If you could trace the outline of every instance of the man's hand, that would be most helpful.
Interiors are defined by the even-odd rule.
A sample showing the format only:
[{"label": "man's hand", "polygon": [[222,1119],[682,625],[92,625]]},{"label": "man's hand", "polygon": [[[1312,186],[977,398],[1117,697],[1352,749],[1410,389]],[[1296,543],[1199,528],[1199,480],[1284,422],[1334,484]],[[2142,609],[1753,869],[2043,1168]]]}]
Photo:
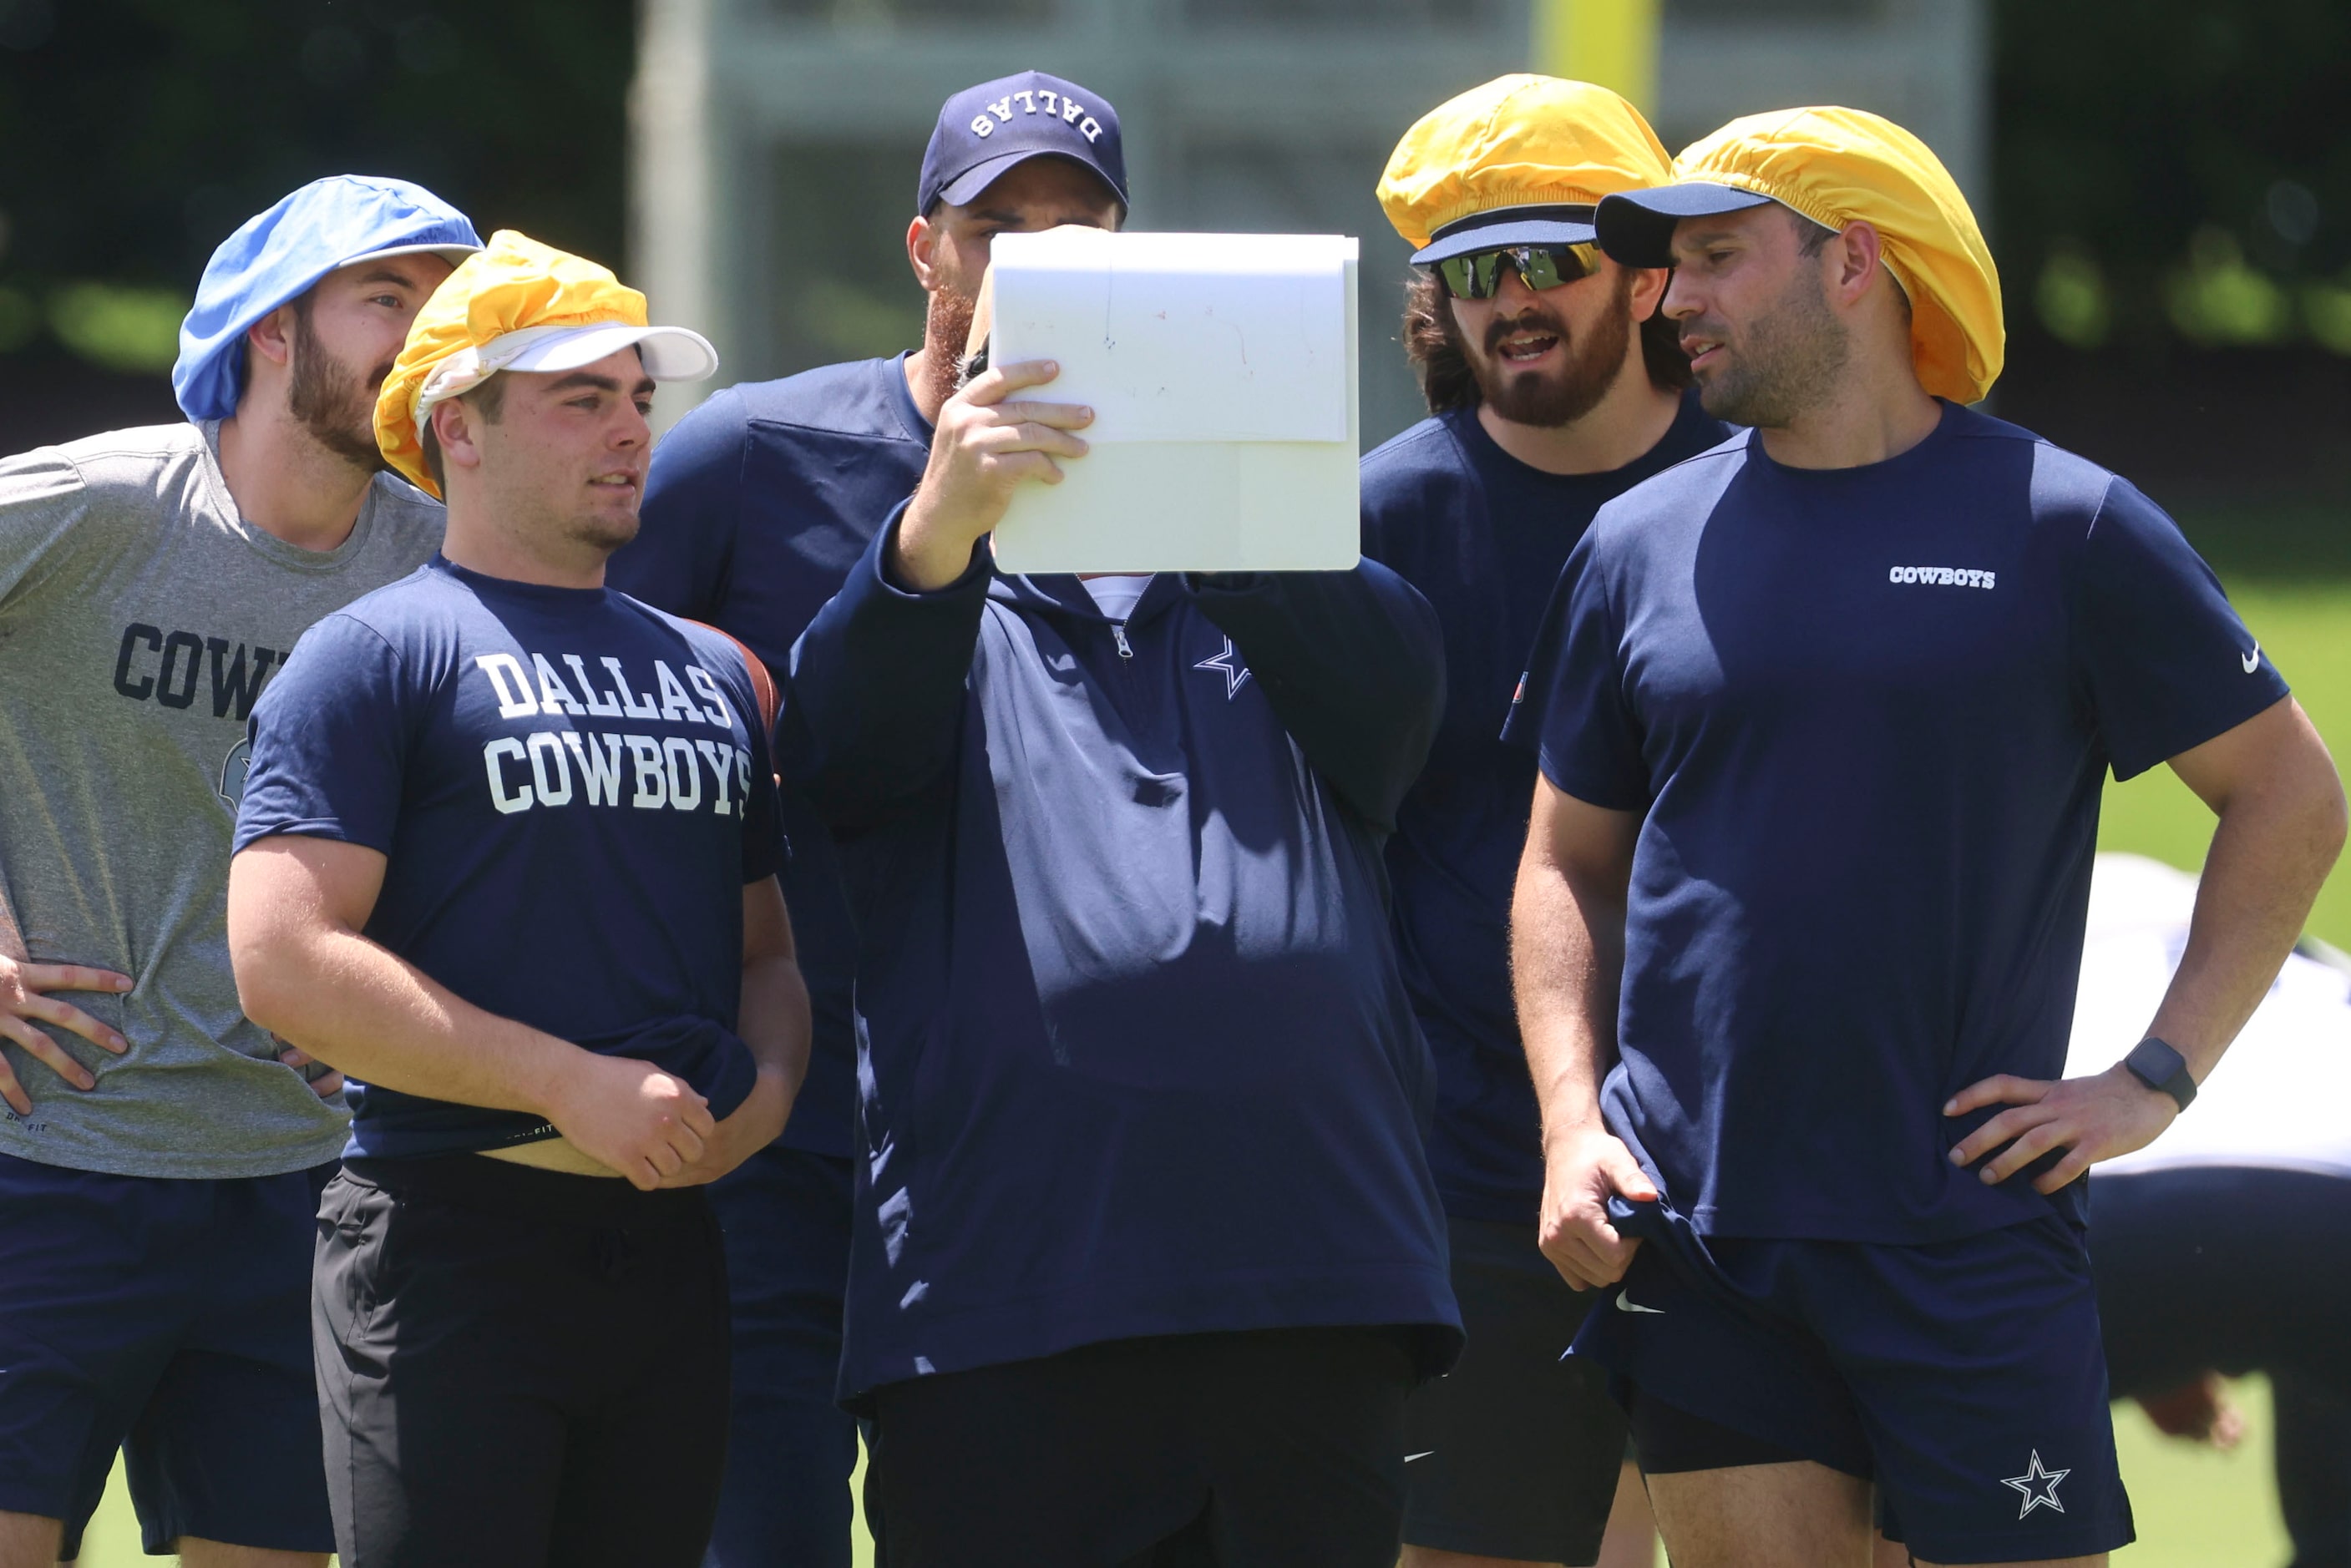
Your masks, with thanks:
[{"label": "man's hand", "polygon": [[1546,1153],[1546,1177],[1539,1229],[1539,1249],[1573,1287],[1595,1290],[1621,1280],[1641,1242],[1622,1237],[1608,1221],[1604,1204],[1611,1194],[1635,1201],[1655,1201],[1660,1195],[1622,1140],[1595,1127],[1567,1129],[1551,1137]]},{"label": "man's hand", "polygon": [[[318,1078],[308,1080],[308,1085],[318,1097],[326,1099],[341,1091],[346,1085],[345,1075],[330,1067]],[[317,1059],[278,1038],[277,1042],[283,1048],[277,1057],[281,1063],[298,1071],[317,1063]]]},{"label": "man's hand", "polygon": [[[127,975],[84,966],[38,963],[0,956],[0,1036],[14,1042],[79,1091],[94,1088],[95,1076],[35,1023],[67,1030],[119,1056],[129,1044],[121,1035],[78,1008],[47,994],[62,991],[124,992],[134,983]],[[0,1056],[0,1097],[21,1116],[32,1114],[32,1100],[4,1059]]]},{"label": "man's hand", "polygon": [[548,1118],[576,1148],[648,1191],[705,1157],[716,1127],[705,1097],[683,1081],[641,1060],[582,1053],[559,1090]]},{"label": "man's hand", "polygon": [[1089,449],[1085,441],[1071,432],[1090,423],[1094,415],[1090,408],[1057,403],[1008,400],[1011,393],[1050,381],[1059,372],[1053,361],[1031,361],[990,369],[949,398],[941,409],[924,477],[900,524],[889,567],[904,587],[917,592],[935,591],[958,579],[970,566],[974,546],[1000,522],[1019,484],[1027,481],[1058,484],[1063,476],[1054,458],[1081,458]]},{"label": "man's hand", "polygon": [[2179,1113],[2170,1096],[2147,1085],[2120,1063],[2095,1076],[2051,1082],[1999,1075],[1969,1086],[1945,1105],[1944,1115],[1954,1117],[1996,1103],[2013,1107],[1992,1117],[1949,1151],[1951,1162],[1964,1168],[2007,1144],[1979,1173],[1987,1185],[2002,1181],[2053,1150],[2065,1148],[2064,1157],[2032,1184],[2039,1193],[2053,1194],[2085,1173],[2093,1164],[2135,1151],[2154,1140]]},{"label": "man's hand", "polygon": [[748,1097],[729,1116],[717,1123],[703,1158],[661,1180],[662,1187],[684,1187],[710,1183],[729,1173],[778,1137],[789,1114],[791,1100],[781,1070],[762,1069]]}]

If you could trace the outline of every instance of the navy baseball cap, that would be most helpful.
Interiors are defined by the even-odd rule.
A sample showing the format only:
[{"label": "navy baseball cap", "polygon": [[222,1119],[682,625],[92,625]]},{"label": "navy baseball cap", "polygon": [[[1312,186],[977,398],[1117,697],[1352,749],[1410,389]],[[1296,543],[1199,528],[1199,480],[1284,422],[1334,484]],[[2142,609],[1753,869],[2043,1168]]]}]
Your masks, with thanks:
[{"label": "navy baseball cap", "polygon": [[1102,177],[1122,205],[1130,205],[1118,118],[1107,100],[1078,85],[1041,72],[1029,71],[969,88],[946,100],[923,159],[916,214],[927,215],[936,203],[965,204],[1012,167],[1035,156],[1058,156],[1076,161]]},{"label": "navy baseball cap", "polygon": [[1693,181],[1609,195],[1600,202],[1595,216],[1596,236],[1604,251],[1621,265],[1642,268],[1668,267],[1673,265],[1672,240],[1677,225],[1685,218],[1715,215],[1763,204],[1775,199],[1761,192],[1707,182]]}]

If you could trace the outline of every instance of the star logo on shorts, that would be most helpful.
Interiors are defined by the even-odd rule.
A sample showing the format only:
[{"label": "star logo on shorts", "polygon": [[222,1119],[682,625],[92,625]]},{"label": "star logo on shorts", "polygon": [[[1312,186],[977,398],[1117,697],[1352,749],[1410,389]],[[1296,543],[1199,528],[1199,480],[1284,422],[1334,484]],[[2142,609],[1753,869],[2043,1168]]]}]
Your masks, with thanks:
[{"label": "star logo on shorts", "polygon": [[2066,1511],[2056,1495],[2056,1488],[2070,1473],[2070,1469],[2048,1470],[2035,1449],[2031,1455],[2027,1472],[2021,1477],[2002,1479],[2001,1484],[2017,1491],[2022,1499],[2019,1518],[2023,1519],[2037,1508],[2045,1506],[2061,1514]]},{"label": "star logo on shorts", "polygon": [[1239,661],[1236,646],[1230,637],[1226,637],[1222,649],[1218,653],[1195,664],[1194,669],[1218,672],[1225,677],[1229,701],[1250,678],[1250,670]]}]

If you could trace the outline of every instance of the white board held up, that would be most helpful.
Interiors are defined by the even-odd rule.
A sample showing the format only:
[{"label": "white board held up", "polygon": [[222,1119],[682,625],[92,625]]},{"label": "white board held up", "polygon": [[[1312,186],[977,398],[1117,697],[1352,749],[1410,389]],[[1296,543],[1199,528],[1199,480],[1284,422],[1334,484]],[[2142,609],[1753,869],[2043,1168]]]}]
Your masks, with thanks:
[{"label": "white board held up", "polygon": [[1061,485],[1023,484],[994,538],[998,569],[1018,573],[1349,569],[1358,561],[1357,242],[1347,236],[1113,233],[1071,225],[1041,233],[997,235],[989,272],[991,364],[1052,358],[1061,366],[1057,379],[1024,396],[1093,407],[1087,457],[1064,462]]}]

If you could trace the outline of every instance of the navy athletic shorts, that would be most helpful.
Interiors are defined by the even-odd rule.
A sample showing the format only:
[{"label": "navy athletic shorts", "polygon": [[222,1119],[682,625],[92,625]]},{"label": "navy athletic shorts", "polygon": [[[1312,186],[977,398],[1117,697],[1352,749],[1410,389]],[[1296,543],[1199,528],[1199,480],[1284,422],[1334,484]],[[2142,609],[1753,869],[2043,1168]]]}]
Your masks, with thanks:
[{"label": "navy athletic shorts", "polygon": [[1451,1278],[1468,1340],[1451,1373],[1423,1384],[1412,1394],[1406,1411],[1405,1542],[1433,1550],[1520,1561],[1587,1565],[1597,1559],[1625,1456],[1625,1417],[1610,1395],[1605,1369],[1565,1354],[1590,1306],[1608,1304],[1608,1293],[1573,1291],[1538,1249],[1536,1228],[1452,1217],[1449,1222]]},{"label": "navy athletic shorts", "polygon": [[852,1160],[773,1144],[706,1189],[722,1230],[728,1274],[733,1340],[733,1385],[726,1469],[706,1568],[850,1568],[853,1509],[849,1487],[859,1449],[856,1422],[836,1404],[853,1188]]},{"label": "navy athletic shorts", "polygon": [[268,1550],[324,1552],[333,1549],[308,1332],[310,1257],[318,1194],[335,1168],[245,1179],[167,1179],[87,1172],[0,1155],[0,1510],[63,1520],[62,1556],[74,1557],[120,1447],[147,1552],[159,1554],[182,1534]]},{"label": "navy athletic shorts", "polygon": [[[1918,1557],[1944,1563],[2028,1562],[2106,1552],[2136,1538],[2114,1447],[2095,1285],[2080,1234],[2056,1217],[1948,1241],[1915,1245],[1698,1237],[1661,1205],[1639,1205],[1620,1224],[1645,1241],[1620,1287],[1588,1315],[1573,1353],[1592,1356],[1614,1373],[1621,1399],[1662,1405],[1757,1440],[1771,1457],[1799,1457],[1876,1482],[1881,1530]],[[1635,1448],[1646,1424],[1635,1408]]]}]

